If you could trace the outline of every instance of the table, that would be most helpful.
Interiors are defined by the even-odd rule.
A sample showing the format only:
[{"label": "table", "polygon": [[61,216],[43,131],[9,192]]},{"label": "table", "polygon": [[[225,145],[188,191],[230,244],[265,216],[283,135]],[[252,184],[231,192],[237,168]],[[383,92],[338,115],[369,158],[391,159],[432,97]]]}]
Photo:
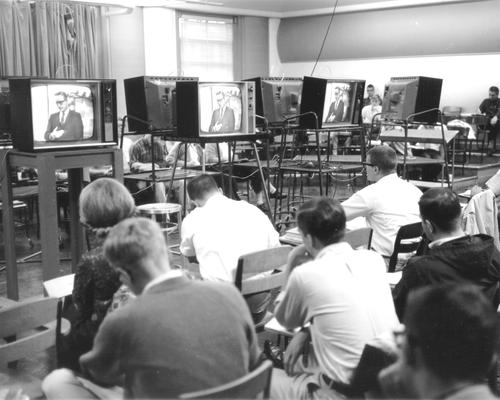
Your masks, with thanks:
[{"label": "table", "polygon": [[[78,199],[83,183],[83,168],[98,165],[113,165],[114,178],[123,182],[123,168],[122,153],[120,149],[115,147],[104,147],[106,148],[84,149],[30,153],[13,150],[9,150],[2,159],[1,171],[9,171],[11,167],[24,166],[38,169],[39,182],[38,189],[39,193],[38,202],[40,213],[42,280],[47,280],[60,275],[58,233],[56,175],[56,169],[68,169],[70,221],[71,253],[73,271],[75,270],[83,250],[83,230],[79,223]],[[7,278],[7,297],[17,300],[19,296],[14,227],[13,210],[8,206],[3,212],[3,223],[5,235],[5,251]],[[13,191],[10,174],[6,173],[1,189],[3,202],[11,205],[13,198]]]}]

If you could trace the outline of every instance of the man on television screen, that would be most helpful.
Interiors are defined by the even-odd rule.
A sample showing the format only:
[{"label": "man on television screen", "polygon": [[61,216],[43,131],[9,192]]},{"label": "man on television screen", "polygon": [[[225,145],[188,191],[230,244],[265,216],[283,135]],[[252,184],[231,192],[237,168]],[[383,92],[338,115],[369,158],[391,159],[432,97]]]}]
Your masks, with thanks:
[{"label": "man on television screen", "polygon": [[213,111],[211,122],[209,128],[209,132],[220,133],[234,132],[235,126],[235,118],[233,109],[227,105],[228,100],[224,92],[220,91],[216,93],[216,98],[219,108]]},{"label": "man on television screen", "polygon": [[335,99],[331,104],[329,110],[327,117],[325,122],[341,122],[343,118],[344,110],[344,103],[342,99],[341,90],[339,87],[335,87],[334,93]]},{"label": "man on television screen", "polygon": [[83,140],[83,124],[81,115],[77,112],[68,108],[68,103],[67,94],[64,92],[57,92],[55,95],[55,99],[59,112],[50,115],[45,135],[45,141],[62,141]]}]

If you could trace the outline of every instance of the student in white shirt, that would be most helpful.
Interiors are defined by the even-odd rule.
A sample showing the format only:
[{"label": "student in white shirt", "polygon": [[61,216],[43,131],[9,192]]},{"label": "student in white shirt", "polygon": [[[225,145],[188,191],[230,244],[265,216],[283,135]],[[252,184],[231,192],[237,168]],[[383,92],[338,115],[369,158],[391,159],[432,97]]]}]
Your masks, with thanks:
[{"label": "student in white shirt", "polygon": [[367,153],[366,164],[367,180],[374,183],[353,194],[349,199],[342,203],[348,220],[361,216],[365,217],[373,232],[371,247],[381,255],[388,257],[392,254],[397,233],[401,226],[420,221],[418,202],[422,193],[416,186],[398,177],[396,172],[397,164],[397,156],[395,151],[387,146],[375,146]]}]

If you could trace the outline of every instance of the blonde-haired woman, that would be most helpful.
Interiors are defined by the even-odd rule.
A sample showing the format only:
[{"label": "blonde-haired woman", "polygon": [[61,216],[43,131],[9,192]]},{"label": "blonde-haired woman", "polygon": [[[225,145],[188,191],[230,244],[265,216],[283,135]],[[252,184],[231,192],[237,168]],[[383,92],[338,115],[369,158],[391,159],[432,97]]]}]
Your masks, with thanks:
[{"label": "blonde-haired woman", "polygon": [[102,245],[110,229],[119,222],[136,214],[134,200],[128,189],[116,180],[109,178],[101,178],[92,182],[83,189],[79,198],[80,218],[81,222],[86,228],[91,249],[83,255],[75,274],[73,293],[73,302],[75,306],[75,315],[71,317],[72,325],[69,336],[64,339],[61,364],[72,369],[78,369],[78,357],[92,348],[93,339],[112,302],[114,294],[121,286],[119,275],[109,264],[104,257]]}]

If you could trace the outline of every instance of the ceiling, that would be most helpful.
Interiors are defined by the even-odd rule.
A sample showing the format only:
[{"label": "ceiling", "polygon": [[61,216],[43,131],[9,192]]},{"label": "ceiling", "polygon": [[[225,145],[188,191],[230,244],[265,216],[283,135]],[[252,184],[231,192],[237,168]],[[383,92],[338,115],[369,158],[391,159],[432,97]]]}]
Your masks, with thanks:
[{"label": "ceiling", "polygon": [[238,15],[249,15],[281,18],[312,15],[327,14],[331,13],[335,4],[337,13],[351,12],[381,9],[408,7],[433,4],[487,1],[491,0],[86,0],[86,2],[106,4],[112,7],[128,8],[139,7],[162,7],[212,13]]}]

